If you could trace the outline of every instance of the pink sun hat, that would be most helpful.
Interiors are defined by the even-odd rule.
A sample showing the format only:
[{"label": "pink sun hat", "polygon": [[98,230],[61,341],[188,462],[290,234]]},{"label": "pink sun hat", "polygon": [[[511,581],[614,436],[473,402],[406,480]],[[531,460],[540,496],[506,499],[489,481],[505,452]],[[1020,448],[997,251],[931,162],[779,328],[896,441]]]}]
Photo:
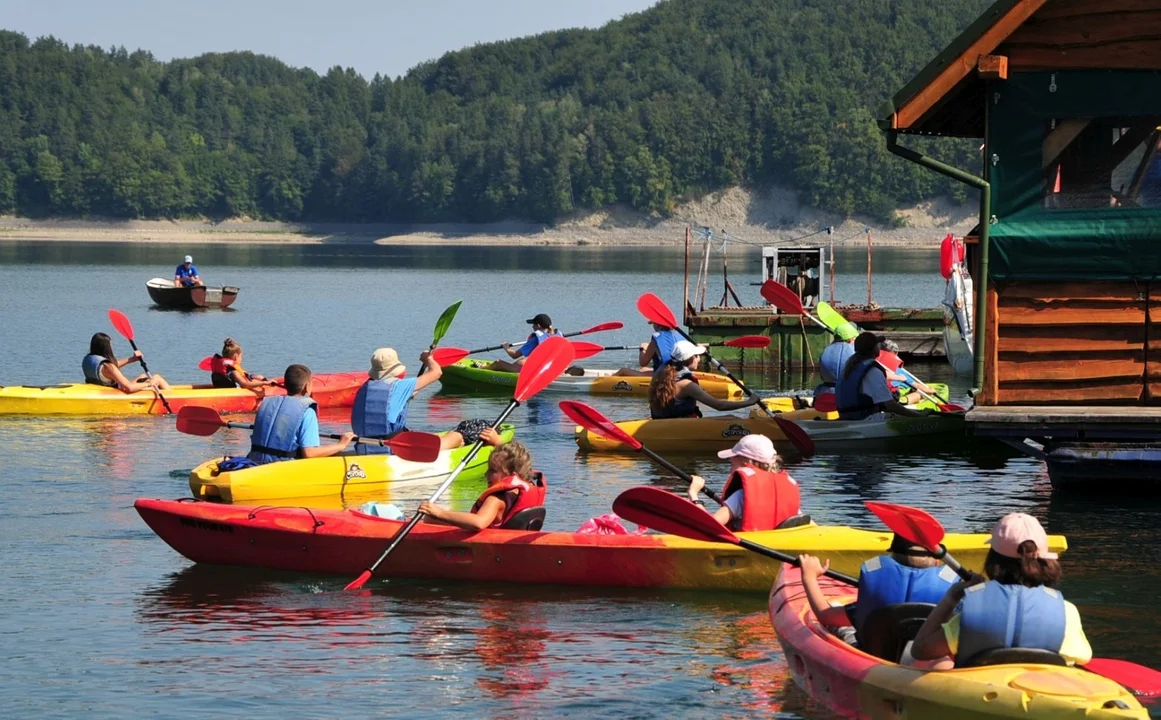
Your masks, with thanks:
[{"label": "pink sun hat", "polygon": [[987,543],[999,554],[1014,559],[1020,559],[1019,546],[1026,541],[1034,541],[1038,559],[1050,560],[1058,559],[1058,555],[1049,551],[1046,531],[1035,517],[1024,513],[1011,513],[1001,518],[994,527]]}]

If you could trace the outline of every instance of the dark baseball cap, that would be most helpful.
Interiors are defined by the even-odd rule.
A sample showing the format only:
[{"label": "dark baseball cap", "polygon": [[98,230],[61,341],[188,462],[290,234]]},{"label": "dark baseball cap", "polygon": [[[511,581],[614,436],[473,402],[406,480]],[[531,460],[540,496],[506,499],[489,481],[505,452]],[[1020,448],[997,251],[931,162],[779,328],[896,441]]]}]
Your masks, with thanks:
[{"label": "dark baseball cap", "polygon": [[538,325],[545,328],[552,327],[552,322],[550,318],[547,314],[541,313],[530,319],[525,321],[529,324]]}]

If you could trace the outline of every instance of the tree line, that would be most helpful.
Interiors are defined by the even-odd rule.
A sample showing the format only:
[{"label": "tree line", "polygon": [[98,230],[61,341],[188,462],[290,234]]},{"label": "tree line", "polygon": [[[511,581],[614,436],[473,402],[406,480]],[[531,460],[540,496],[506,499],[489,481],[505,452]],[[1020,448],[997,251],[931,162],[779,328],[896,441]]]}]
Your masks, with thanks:
[{"label": "tree line", "polygon": [[[876,124],[876,109],[984,8],[986,0],[667,0],[596,30],[565,30],[459,50],[419,65],[400,78],[364,77],[336,66],[323,75],[246,51],[161,62],[145,51],[109,50],[0,30],[0,214],[134,218],[224,217],[357,222],[480,222],[514,218],[548,222],[576,210],[625,203],[639,210],[665,212],[680,200],[732,185],[776,183],[796,189],[805,203],[823,209],[889,218],[897,205],[948,192],[964,198],[963,187],[888,154]],[[940,157],[967,167],[978,165],[969,143],[944,141]]]}]

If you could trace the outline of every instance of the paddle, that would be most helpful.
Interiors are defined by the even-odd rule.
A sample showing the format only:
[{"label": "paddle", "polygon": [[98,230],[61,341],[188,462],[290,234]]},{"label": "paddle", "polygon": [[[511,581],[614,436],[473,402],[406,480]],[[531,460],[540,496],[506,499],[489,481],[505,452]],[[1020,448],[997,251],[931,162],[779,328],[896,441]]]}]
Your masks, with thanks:
[{"label": "paddle", "polygon": [[[615,499],[612,508],[617,515],[637,524],[663,532],[699,541],[729,543],[785,563],[797,565],[797,557],[778,551],[738,537],[716,520],[707,511],[683,498],[658,488],[644,486],[631,488],[623,492]],[[858,579],[832,570],[828,570],[824,575],[857,587]]]},{"label": "paddle", "polygon": [[[711,347],[728,347],[748,349],[763,349],[769,347],[771,340],[769,337],[756,335],[749,335],[747,336],[742,336],[721,342],[707,343],[706,346]],[[639,346],[605,346],[602,351],[633,350],[640,350]]]},{"label": "paddle", "polygon": [[[914,386],[911,387],[924,398],[935,404],[941,412],[966,412],[966,409],[957,404],[945,403],[940,398],[925,392]],[[884,349],[880,351],[877,361],[883,367],[897,374],[902,365],[902,360],[894,353]]]},{"label": "paddle", "polygon": [[[637,309],[651,323],[675,330],[685,339],[690,342],[694,342],[690,336],[678,326],[676,318],[666,304],[655,294],[646,292],[639,297],[637,303]],[[707,350],[705,354],[718,370],[727,376],[735,384],[739,386],[748,397],[758,397]],[[761,402],[759,397],[758,407],[770,417],[775,417],[774,413]]]},{"label": "paddle", "polygon": [[[444,366],[454,364],[474,353],[483,352],[483,350],[466,350],[461,348],[445,347],[432,350],[432,356],[439,365]],[[606,350],[610,349],[594,343],[582,341],[570,341],[574,351],[574,359],[586,359]]]},{"label": "paddle", "polygon": [[826,301],[817,303],[816,312],[819,318],[828,329],[837,334],[840,327],[851,324]]},{"label": "paddle", "polygon": [[[404,460],[422,463],[430,463],[438,458],[440,450],[440,436],[431,433],[403,431],[386,440],[361,438],[355,437],[354,443],[389,447],[395,455]],[[227,422],[212,408],[192,406],[187,406],[178,411],[176,426],[179,432],[199,436],[208,436],[225,427],[252,430],[254,425],[245,423]],[[342,435],[319,433],[322,438],[339,439]]]},{"label": "paddle", "polygon": [[[560,337],[550,337],[535,348],[520,370],[513,398],[509,404],[490,426],[494,428],[500,425],[517,406],[543,389],[560,375],[574,360],[573,348],[570,342]],[[393,537],[392,541],[376,561],[344,589],[351,590],[359,589],[371,578],[373,574],[423,517],[423,513],[417,511],[412,517]],[[452,472],[427,501],[435,503],[474,458],[483,446],[483,439],[476,442]]]},{"label": "paddle", "polygon": [[[122,313],[115,309],[109,309],[108,316],[116,331],[128,340],[133,350],[137,353],[138,349],[135,343],[133,328],[128,318]],[[153,391],[161,400],[167,412],[174,413],[168,401],[157,387],[153,387]],[[152,382],[152,376],[142,355],[140,363],[148,379]]]},{"label": "paddle", "polygon": [[[865,501],[865,505],[894,533],[923,547],[966,580],[970,580],[975,576],[963,567],[947,551],[942,542],[945,536],[945,530],[938,520],[923,510],[908,506],[870,501]],[[1088,664],[1081,667],[1124,686],[1139,695],[1161,695],[1161,672],[1129,661],[1112,659],[1094,658]]]}]

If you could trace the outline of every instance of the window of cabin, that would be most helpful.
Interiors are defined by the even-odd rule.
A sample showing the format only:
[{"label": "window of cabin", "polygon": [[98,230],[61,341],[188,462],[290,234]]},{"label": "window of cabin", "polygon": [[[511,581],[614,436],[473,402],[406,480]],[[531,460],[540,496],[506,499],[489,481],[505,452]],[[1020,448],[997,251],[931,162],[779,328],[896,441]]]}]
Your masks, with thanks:
[{"label": "window of cabin", "polygon": [[1054,119],[1047,122],[1042,148],[1042,162],[1044,207],[1049,209],[1161,207],[1161,119],[1161,115],[1117,118],[1076,118]]}]

